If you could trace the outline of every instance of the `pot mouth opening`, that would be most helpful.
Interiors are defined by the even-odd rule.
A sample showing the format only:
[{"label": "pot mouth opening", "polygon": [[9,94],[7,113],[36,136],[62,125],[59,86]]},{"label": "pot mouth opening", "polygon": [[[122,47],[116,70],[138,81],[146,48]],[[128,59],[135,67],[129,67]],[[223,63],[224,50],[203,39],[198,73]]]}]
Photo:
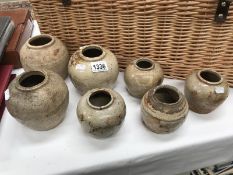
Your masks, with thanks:
[{"label": "pot mouth opening", "polygon": [[153,95],[153,98],[158,100],[159,102],[169,104],[174,104],[178,102],[180,98],[180,96],[178,92],[174,89],[169,87],[161,87],[157,89],[156,89]]},{"label": "pot mouth opening", "polygon": [[46,72],[40,71],[29,71],[24,73],[20,76],[16,85],[17,88],[21,90],[32,90],[36,89],[40,87],[46,83],[48,79]]},{"label": "pot mouth opening", "polygon": [[89,97],[88,100],[89,103],[93,108],[98,109],[102,109],[107,107],[110,106],[113,100],[112,96],[108,91],[102,90],[99,90],[92,92]]},{"label": "pot mouth opening", "polygon": [[140,59],[136,60],[135,64],[138,69],[143,70],[149,70],[153,68],[154,64],[152,60],[145,58]]},{"label": "pot mouth opening", "polygon": [[211,84],[217,84],[221,83],[223,79],[222,79],[221,75],[216,72],[215,71],[206,69],[207,70],[202,70],[198,72],[198,76],[200,80],[206,83]]},{"label": "pot mouth opening", "polygon": [[100,57],[103,53],[103,51],[101,47],[95,46],[89,46],[85,48],[82,50],[83,57],[84,56],[89,58],[93,58]]},{"label": "pot mouth opening", "polygon": [[37,46],[42,46],[50,44],[53,40],[53,38],[51,36],[47,35],[38,35],[40,36],[36,36],[30,39],[28,43],[29,43],[30,46],[39,47]]}]

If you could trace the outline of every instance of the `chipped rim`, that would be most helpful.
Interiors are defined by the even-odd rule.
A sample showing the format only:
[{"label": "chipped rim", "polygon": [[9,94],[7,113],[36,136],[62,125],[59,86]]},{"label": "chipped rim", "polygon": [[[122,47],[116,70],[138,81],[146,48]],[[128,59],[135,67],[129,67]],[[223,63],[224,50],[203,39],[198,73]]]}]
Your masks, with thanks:
[{"label": "chipped rim", "polygon": [[[159,103],[163,105],[170,106],[176,105],[180,103],[182,99],[183,95],[181,93],[176,87],[168,85],[161,85],[156,87],[152,89],[151,89],[148,95],[150,94],[152,96],[151,101],[153,103]],[[169,103],[163,102],[154,96],[154,94],[155,94],[157,90],[161,89],[165,89],[163,88],[168,89],[174,91],[178,96],[179,99],[175,102],[173,103]]]}]

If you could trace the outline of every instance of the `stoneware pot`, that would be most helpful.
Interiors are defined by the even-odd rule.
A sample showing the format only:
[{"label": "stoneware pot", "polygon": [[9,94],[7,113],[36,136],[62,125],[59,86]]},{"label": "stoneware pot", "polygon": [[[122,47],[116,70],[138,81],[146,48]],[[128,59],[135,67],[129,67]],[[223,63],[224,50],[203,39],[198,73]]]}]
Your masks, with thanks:
[{"label": "stoneware pot", "polygon": [[6,102],[7,109],[11,115],[21,123],[35,130],[47,130],[51,129],[55,127],[63,121],[68,104],[69,96],[68,89],[63,79],[57,74],[51,71],[45,70],[39,70],[35,71],[24,72],[20,75],[14,79],[11,83],[9,87],[9,98]]},{"label": "stoneware pot", "polygon": [[85,131],[94,135],[98,137],[106,137],[111,135],[115,133],[120,127],[125,117],[126,112],[126,108],[125,103],[121,95],[114,91],[110,89],[102,88],[101,89],[97,88],[91,90],[84,94],[80,100],[77,107],[77,115],[80,122]]},{"label": "stoneware pot", "polygon": [[46,69],[51,70],[57,73],[64,78],[66,78],[68,73],[68,69],[67,68],[69,60],[69,58],[68,51],[66,47],[60,40],[55,37],[46,34],[42,34],[42,35],[35,36],[29,39],[23,46],[20,51],[20,59],[23,67],[25,71],[35,70],[40,69]]},{"label": "stoneware pot", "polygon": [[80,49],[73,54],[70,60],[68,67],[69,74],[72,81],[75,87],[83,94],[89,90],[93,89],[94,88],[113,88],[114,84],[117,79],[119,71],[118,68],[118,63],[116,58],[112,52],[104,48],[97,45],[89,45],[87,46],[81,47]]},{"label": "stoneware pot", "polygon": [[168,133],[173,131],[177,129],[184,121],[188,113],[188,104],[183,94],[174,87],[172,86],[166,85],[162,85],[154,88],[150,90],[143,96],[141,104],[142,112],[142,117],[143,121],[147,128],[156,133]]},{"label": "stoneware pot", "polygon": [[196,113],[205,114],[209,113],[215,109],[221,104],[225,101],[228,96],[229,91],[229,87],[227,81],[218,73],[213,70],[209,69],[204,69],[196,71],[195,71],[186,78],[185,85],[185,90],[184,88],[185,95],[189,104],[190,109]]},{"label": "stoneware pot", "polygon": [[163,71],[159,64],[150,59],[144,58],[139,59],[135,60],[128,65],[125,71],[124,77],[128,92],[133,96],[135,97],[142,98],[145,93],[150,89],[153,87],[160,85],[163,81],[164,75],[163,76]]}]

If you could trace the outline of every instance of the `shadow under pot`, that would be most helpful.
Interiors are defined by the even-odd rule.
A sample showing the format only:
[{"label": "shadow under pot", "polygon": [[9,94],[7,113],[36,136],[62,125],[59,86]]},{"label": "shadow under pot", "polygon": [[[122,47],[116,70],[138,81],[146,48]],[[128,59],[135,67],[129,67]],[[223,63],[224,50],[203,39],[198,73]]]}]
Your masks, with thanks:
[{"label": "shadow under pot", "polygon": [[77,115],[80,122],[84,130],[89,133],[98,137],[106,137],[111,135],[118,131],[125,117],[126,112],[126,108],[125,103],[123,99],[120,94],[110,89],[106,89],[104,88],[98,89],[98,88],[89,91],[82,96],[78,104],[77,109]]},{"label": "shadow under pot", "polygon": [[150,59],[146,58],[143,58],[132,61],[127,67],[124,74],[124,78],[127,88],[128,92],[133,96],[138,98],[142,98],[145,93],[150,89],[161,84],[162,84],[164,78],[163,71],[159,64]]},{"label": "shadow under pot", "polygon": [[72,55],[68,67],[69,74],[72,81],[75,87],[79,90],[81,94],[83,94],[89,90],[96,88],[113,88],[114,85],[117,79],[119,73],[117,60],[113,53],[107,49],[97,45],[89,45],[82,47]]},{"label": "shadow under pot", "polygon": [[9,98],[6,102],[6,105],[9,112],[15,119],[24,125],[32,129],[37,130],[47,130],[51,129],[55,127],[63,121],[68,104],[69,96],[68,89],[63,79],[57,74],[51,71],[43,70],[33,71],[25,72],[20,75],[10,83],[9,88]]},{"label": "shadow under pot", "polygon": [[141,104],[142,114],[142,119],[146,127],[152,131],[159,134],[165,133],[169,133],[177,129],[184,121],[188,113],[188,104],[183,94],[174,87],[173,86],[165,85],[161,85],[150,90],[143,96]]},{"label": "shadow under pot", "polygon": [[211,112],[214,110],[225,101],[228,96],[229,92],[229,87],[227,82],[220,74],[213,70],[209,69],[205,69],[201,70],[195,71],[186,78],[184,92],[189,104],[190,109],[195,112],[201,114],[206,114]]},{"label": "shadow under pot", "polygon": [[69,56],[68,51],[65,45],[57,38],[50,35],[44,34],[36,36],[35,36],[29,39],[23,46],[20,51],[20,58],[22,65],[25,71],[28,71],[40,69],[47,69],[55,72],[65,79],[67,76],[68,72],[68,68],[67,68],[69,60]]}]

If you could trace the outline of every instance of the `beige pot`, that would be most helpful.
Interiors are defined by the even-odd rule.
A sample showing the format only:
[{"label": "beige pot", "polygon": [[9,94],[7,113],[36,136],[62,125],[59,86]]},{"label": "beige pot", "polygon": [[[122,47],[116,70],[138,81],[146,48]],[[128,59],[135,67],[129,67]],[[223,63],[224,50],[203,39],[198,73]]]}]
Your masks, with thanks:
[{"label": "beige pot", "polygon": [[215,109],[221,104],[225,101],[228,96],[229,92],[229,87],[227,81],[218,73],[213,70],[209,69],[204,69],[196,71],[195,71],[186,78],[185,85],[185,95],[188,101],[190,109],[196,113],[205,114],[209,113]]},{"label": "beige pot", "polygon": [[161,85],[150,90],[143,96],[141,104],[142,112],[142,117],[143,121],[147,128],[156,133],[169,133],[177,129],[184,121],[188,113],[188,104],[183,94],[174,87],[167,85]]},{"label": "beige pot", "polygon": [[109,136],[115,133],[120,127],[125,117],[126,112],[126,108],[125,103],[121,95],[114,91],[110,89],[102,88],[100,89],[96,88],[98,89],[93,89],[84,94],[81,98],[78,104],[77,109],[77,115],[80,122],[85,131],[92,134],[96,136],[103,137]]},{"label": "beige pot", "polygon": [[164,78],[163,71],[159,64],[150,59],[144,58],[139,59],[135,60],[128,65],[125,71],[124,77],[128,92],[133,96],[135,97],[142,98],[145,93],[150,89],[153,87],[160,85],[163,81]]},{"label": "beige pot", "polygon": [[60,40],[55,37],[46,34],[42,34],[42,35],[35,36],[29,39],[23,46],[20,51],[20,59],[23,67],[25,71],[35,70],[40,69],[46,69],[51,70],[57,73],[64,78],[66,78],[68,72],[67,67],[69,60],[69,56],[68,51],[66,47]]},{"label": "beige pot", "polygon": [[21,123],[35,130],[48,130],[53,128],[63,121],[68,104],[69,96],[68,89],[63,79],[57,74],[51,71],[45,70],[39,70],[35,71],[31,71],[23,73],[15,78],[11,83],[9,87],[9,92],[10,98],[6,101],[6,105],[8,110],[11,115]]},{"label": "beige pot", "polygon": [[[97,45],[89,45],[87,46],[81,47],[80,49],[73,54],[70,60],[68,67],[69,74],[72,81],[75,87],[83,94],[89,90],[93,89],[94,88],[113,88],[114,84],[117,79],[119,71],[118,70],[118,63],[116,58],[112,52],[108,50]],[[96,69],[99,68],[101,69]]]}]

